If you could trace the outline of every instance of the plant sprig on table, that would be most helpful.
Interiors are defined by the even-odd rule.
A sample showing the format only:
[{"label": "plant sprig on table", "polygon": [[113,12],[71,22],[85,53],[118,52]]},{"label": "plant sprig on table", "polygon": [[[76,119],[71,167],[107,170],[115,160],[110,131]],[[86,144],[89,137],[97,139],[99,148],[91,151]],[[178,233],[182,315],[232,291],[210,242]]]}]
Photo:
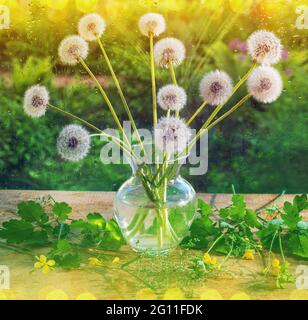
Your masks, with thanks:
[{"label": "plant sprig on table", "polygon": [[[295,196],[292,203],[286,201],[281,209],[275,206],[266,207],[261,215],[254,210],[248,209],[242,195],[234,194],[230,205],[219,210],[200,199],[198,207],[199,215],[192,224],[189,235],[182,241],[182,247],[189,249],[198,249],[205,253],[194,258],[190,267],[192,278],[196,279],[214,273],[218,275],[221,270],[225,270],[225,263],[231,257],[252,260],[257,253],[261,256],[264,266],[261,274],[275,277],[277,287],[282,287],[287,283],[294,281],[294,277],[289,270],[289,266],[286,256],[291,256],[308,259],[308,223],[304,221],[301,215],[302,211],[308,209],[307,195]],[[71,219],[72,208],[66,202],[55,202],[50,196],[48,201],[25,201],[19,203],[15,218],[2,223],[0,230],[1,247],[12,250],[17,253],[30,255],[37,264],[37,258],[43,267],[41,260],[55,262],[51,269],[58,267],[66,269],[75,269],[86,263],[98,267],[104,267],[104,260],[115,261],[118,253],[112,252],[121,248],[125,242],[117,223],[112,219],[108,221],[99,213],[89,213],[85,219]],[[33,250],[39,250],[45,252],[44,256],[33,257]],[[224,256],[221,262],[212,253]],[[275,209],[276,216],[272,216]]]},{"label": "plant sprig on table", "polygon": [[79,267],[82,261],[81,252],[85,251],[89,256],[93,255],[87,249],[93,249],[104,254],[104,251],[113,250],[118,250],[125,242],[121,232],[115,220],[111,219],[107,221],[100,213],[92,213],[88,214],[85,220],[80,219],[74,220],[69,217],[73,209],[65,202],[55,202],[53,199],[51,204],[45,208],[40,202],[31,200],[19,203],[15,218],[3,223],[0,228],[0,238],[5,240],[4,248],[9,248],[21,253],[30,254],[31,249],[35,250],[42,247],[47,249],[52,248],[47,254],[47,257],[55,260],[57,266],[69,269]]},{"label": "plant sprig on table", "polygon": [[[216,270],[211,262],[209,254],[213,252],[217,254],[223,255],[227,258],[234,257],[253,260],[255,254],[260,255],[265,269],[261,271],[266,275],[271,275],[276,277],[276,281],[277,287],[283,287],[286,283],[294,281],[294,277],[289,273],[289,264],[286,259],[286,255],[294,257],[308,259],[308,222],[304,221],[301,212],[308,208],[307,195],[295,196],[292,203],[285,202],[282,210],[275,208],[282,218],[273,218],[273,207],[265,208],[264,213],[271,215],[271,220],[264,219],[255,211],[246,207],[243,195],[234,194],[232,198],[232,204],[219,210],[199,199],[199,217],[194,220],[190,230],[190,234],[182,241],[182,246],[186,248],[194,248],[202,250],[206,250],[206,259],[203,257],[198,257],[193,260],[193,269],[196,275],[201,275],[210,271]],[[274,253],[281,255],[281,260],[275,258]],[[213,214],[215,211],[218,215],[218,218]]]}]

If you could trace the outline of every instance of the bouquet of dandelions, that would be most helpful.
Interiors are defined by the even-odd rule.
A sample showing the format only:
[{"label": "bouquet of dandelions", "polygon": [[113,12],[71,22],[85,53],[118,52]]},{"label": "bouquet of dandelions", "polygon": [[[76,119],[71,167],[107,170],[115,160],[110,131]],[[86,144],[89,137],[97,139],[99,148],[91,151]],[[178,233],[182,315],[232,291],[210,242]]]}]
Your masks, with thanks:
[{"label": "bouquet of dandelions", "polygon": [[[195,192],[188,182],[178,177],[178,170],[194,145],[202,135],[236,110],[252,97],[262,103],[271,103],[279,97],[282,91],[282,81],[278,72],[270,66],[280,61],[282,48],[280,41],[273,33],[264,30],[253,33],[248,40],[248,49],[253,61],[252,66],[234,86],[229,75],[223,71],[216,70],[204,75],[200,83],[200,95],[203,100],[202,104],[187,121],[178,116],[186,103],[186,94],[184,89],[177,84],[175,69],[185,60],[185,48],[183,43],[175,38],[163,38],[154,45],[153,40],[165,31],[165,21],[162,15],[155,13],[147,13],[139,19],[139,27],[142,34],[149,38],[150,56],[150,68],[152,87],[152,103],[154,134],[154,147],[149,152],[149,147],[141,137],[112,65],[109,59],[101,38],[105,30],[106,24],[102,17],[97,14],[88,14],[80,19],[78,29],[79,35],[68,36],[59,45],[58,52],[61,62],[72,66],[80,63],[95,82],[113,118],[120,135],[116,136],[107,133],[86,121],[50,103],[48,89],[38,84],[26,90],[24,101],[24,111],[33,118],[43,116],[48,108],[62,113],[71,117],[95,132],[91,134],[80,125],[72,124],[65,127],[60,134],[57,141],[57,150],[64,160],[77,161],[85,157],[89,151],[91,138],[95,136],[103,136],[120,148],[133,164],[133,177],[124,184],[117,193],[115,204],[115,215],[126,239],[135,250],[161,252],[176,246],[187,233],[196,211]],[[85,61],[89,52],[88,41],[96,41],[110,72],[133,130],[133,139],[127,135],[113,105],[104,89]],[[205,121],[197,133],[193,137],[189,127],[207,104],[214,106],[214,110]],[[219,113],[229,99],[247,79],[248,94],[218,117]],[[161,88],[157,93],[155,79],[155,65],[169,70],[172,82]],[[164,117],[157,119],[157,103],[166,113]],[[149,162],[148,153],[155,160]]]}]

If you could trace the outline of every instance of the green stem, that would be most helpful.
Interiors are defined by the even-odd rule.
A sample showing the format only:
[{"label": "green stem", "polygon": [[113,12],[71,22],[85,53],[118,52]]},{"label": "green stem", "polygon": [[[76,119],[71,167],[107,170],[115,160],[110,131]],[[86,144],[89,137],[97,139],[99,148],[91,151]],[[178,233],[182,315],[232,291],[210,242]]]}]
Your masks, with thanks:
[{"label": "green stem", "polygon": [[226,112],[216,120],[211,123],[206,129],[209,130],[212,128],[224,119],[234,112],[240,107],[248,100],[250,99],[252,95],[251,94],[247,94],[246,96],[241,99],[238,103],[229,110]]},{"label": "green stem", "polygon": [[82,65],[96,84],[108,107],[118,128],[122,134],[127,144],[130,145],[130,143],[126,134],[115,111],[106,93],[102,87],[98,80],[93,73],[89,68],[83,59],[80,58],[79,60]]},{"label": "green stem", "polygon": [[[110,139],[116,144],[124,151],[125,151],[130,155],[135,156],[130,152],[132,151],[129,146],[128,146],[121,140],[111,135],[107,134],[100,129],[83,119],[73,114],[59,108],[53,105],[49,104],[47,106],[61,113],[74,119],[79,121],[88,127],[98,132],[99,132],[99,136],[103,135]],[[96,135],[92,135],[90,136],[94,136]]]},{"label": "green stem", "polygon": [[98,36],[97,39],[98,43],[111,74],[121,99],[122,103],[131,123],[133,130],[142,149],[144,152],[144,149],[143,144],[136,125],[124,95],[117,77],[115,73],[109,58],[104,47],[102,42]]},{"label": "green stem", "polygon": [[104,132],[103,132],[99,134],[92,134],[90,135],[91,137],[96,136],[104,136],[108,138],[109,139],[121,149],[125,152],[128,154],[126,155],[133,157],[137,162],[138,160],[138,158],[132,153],[132,149],[123,142],[123,141],[112,135],[107,134]]},{"label": "green stem", "polygon": [[155,72],[154,58],[153,41],[153,34],[151,33],[149,34],[150,46],[150,63],[151,73],[152,91],[152,100],[153,114],[153,118],[154,128],[157,124],[157,108],[156,91]]},{"label": "green stem", "polygon": [[90,123],[77,116],[70,113],[55,106],[50,104],[48,104],[48,108],[49,107],[53,109],[62,113],[67,116],[72,117],[72,118],[81,122],[85,125],[97,132],[102,133],[103,131]]},{"label": "green stem", "polygon": [[61,240],[61,236],[63,231],[63,228],[64,226],[62,222],[60,225],[60,228],[58,236],[58,241]]},{"label": "green stem", "polygon": [[[205,130],[206,129],[207,129],[211,122],[226,103],[227,101],[217,106],[216,108],[207,120],[202,126],[195,137],[191,142],[189,145],[189,149],[190,151],[192,147],[200,137],[204,134]],[[230,96],[230,98],[233,96],[240,87],[247,79],[251,72],[255,69],[256,65],[256,63],[254,63],[250,69],[248,71],[240,80],[234,87]],[[223,116],[223,118],[216,122],[215,120],[215,124],[216,124],[225,118],[229,113],[228,114]],[[245,99],[248,95],[244,97]],[[212,125],[211,128],[213,127]]]},{"label": "green stem", "polygon": [[272,265],[271,264],[271,260],[270,262],[271,259],[272,249],[274,242],[275,239],[278,233],[278,231],[276,231],[272,239],[270,246],[269,255],[268,262],[268,266]]},{"label": "green stem", "polygon": [[282,241],[280,233],[279,236],[279,245],[282,258],[284,264],[286,262],[284,252],[282,246]]},{"label": "green stem", "polygon": [[[174,69],[172,62],[173,61],[169,61],[169,69],[171,77],[173,84],[177,86],[177,82]],[[176,117],[179,117],[179,110],[176,110]]]},{"label": "green stem", "polygon": [[206,106],[207,102],[208,101],[204,101],[201,105],[191,117],[186,123],[188,127],[196,117],[203,109]]},{"label": "green stem", "polygon": [[225,234],[222,234],[217,238],[216,239],[210,247],[207,252],[209,255],[210,252],[218,242],[224,235]]},{"label": "green stem", "polygon": [[139,218],[137,222],[133,227],[129,233],[128,232],[127,238],[130,239],[137,233],[143,224],[147,216],[147,213],[142,213]]}]

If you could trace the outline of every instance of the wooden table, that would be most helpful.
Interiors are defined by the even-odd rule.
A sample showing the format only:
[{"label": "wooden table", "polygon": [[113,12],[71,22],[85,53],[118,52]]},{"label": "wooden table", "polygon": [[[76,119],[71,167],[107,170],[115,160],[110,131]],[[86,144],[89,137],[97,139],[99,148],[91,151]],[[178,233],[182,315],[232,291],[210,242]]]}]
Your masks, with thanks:
[{"label": "wooden table", "polygon": [[[111,266],[106,262],[102,268],[84,266],[78,270],[69,271],[57,270],[45,275],[38,271],[29,274],[35,261],[34,256],[45,252],[33,251],[33,257],[20,255],[0,248],[0,265],[9,265],[11,272],[11,290],[0,290],[0,299],[50,299],[54,298],[63,299],[89,298],[108,299],[138,299],[141,295],[143,299],[148,294],[159,299],[164,298],[167,291],[175,298],[180,297],[197,299],[201,297],[207,299],[215,298],[228,299],[288,299],[299,298],[308,299],[308,291],[302,290],[297,290],[294,284],[288,285],[286,289],[276,289],[274,280],[266,279],[259,274],[262,269],[261,260],[248,261],[240,259],[230,259],[227,263],[227,271],[201,281],[195,281],[186,276],[190,272],[187,266],[192,259],[203,254],[201,251],[177,249],[168,256],[156,258],[139,257],[126,246],[118,252],[110,253],[115,256],[119,256],[121,263],[136,259],[131,265],[124,269],[119,266]],[[110,192],[79,192],[2,190],[0,194],[0,222],[13,217],[18,202],[50,195],[57,201],[66,201],[73,209],[73,218],[81,218],[90,212],[99,212],[108,218],[112,217],[114,193]],[[271,203],[279,195],[271,194],[262,195],[250,194],[245,196],[248,207],[255,210]],[[230,204],[231,194],[199,194],[200,198],[220,208]],[[285,195],[277,200],[276,204],[280,207],[285,200],[292,201],[294,195]],[[306,264],[308,262],[290,259],[292,272],[299,264]],[[224,257],[217,257],[220,262]]]}]

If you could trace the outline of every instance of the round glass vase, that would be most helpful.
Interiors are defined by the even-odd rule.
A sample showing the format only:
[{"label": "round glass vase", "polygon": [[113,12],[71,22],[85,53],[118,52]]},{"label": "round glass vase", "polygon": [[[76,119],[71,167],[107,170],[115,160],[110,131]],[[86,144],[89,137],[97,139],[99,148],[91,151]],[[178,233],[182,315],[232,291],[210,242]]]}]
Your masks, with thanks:
[{"label": "round glass vase", "polygon": [[[163,192],[164,194],[161,200],[155,201],[151,200],[145,187],[137,173],[139,168],[133,165],[133,176],[125,182],[116,193],[114,205],[115,213],[115,217],[120,227],[127,242],[132,248],[135,251],[152,255],[160,255],[165,254],[170,250],[177,247],[183,239],[188,233],[196,212],[197,206],[196,194],[191,184],[180,176],[179,172],[180,166],[174,176],[165,186]],[[161,188],[152,192],[159,193]]]}]

